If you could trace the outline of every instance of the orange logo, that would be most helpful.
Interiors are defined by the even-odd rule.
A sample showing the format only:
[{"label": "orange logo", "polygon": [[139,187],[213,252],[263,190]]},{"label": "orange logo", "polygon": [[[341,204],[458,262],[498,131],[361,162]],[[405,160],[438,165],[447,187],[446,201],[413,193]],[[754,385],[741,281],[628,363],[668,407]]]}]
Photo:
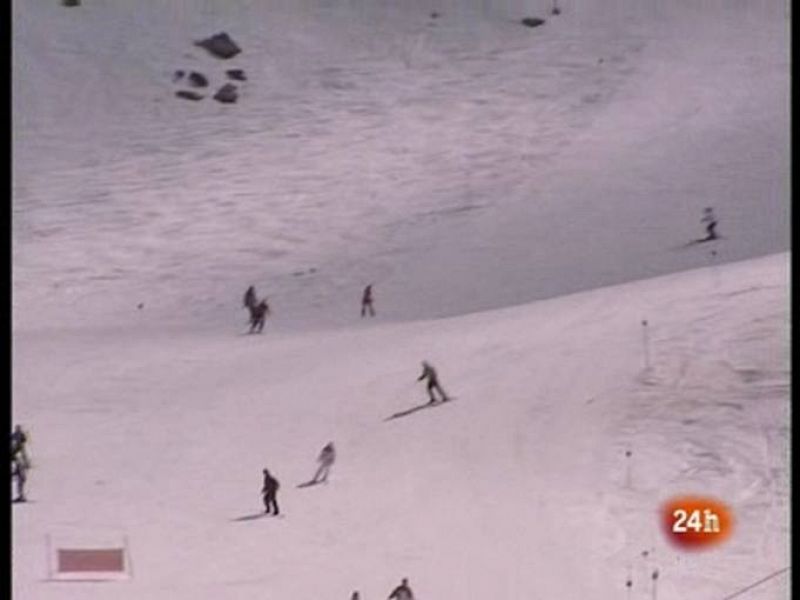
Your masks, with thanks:
[{"label": "orange logo", "polygon": [[671,499],[665,503],[662,509],[662,525],[667,538],[675,545],[685,550],[701,550],[719,544],[728,538],[732,531],[733,519],[731,510],[724,504],[718,500],[712,498],[699,496],[683,496]]}]

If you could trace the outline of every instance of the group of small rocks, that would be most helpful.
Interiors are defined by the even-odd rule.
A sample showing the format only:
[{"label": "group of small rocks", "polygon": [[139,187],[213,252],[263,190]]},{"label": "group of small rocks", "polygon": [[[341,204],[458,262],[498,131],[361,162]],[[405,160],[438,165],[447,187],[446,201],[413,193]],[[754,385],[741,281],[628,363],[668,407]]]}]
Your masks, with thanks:
[{"label": "group of small rocks", "polygon": [[[188,100],[197,101],[204,99],[206,94],[202,90],[209,87],[209,80],[203,73],[193,71],[176,70],[173,76],[173,83],[182,83],[194,89],[182,89],[175,92],[176,97]],[[205,39],[195,42],[196,46],[203,48],[216,58],[223,60],[228,60],[239,54],[242,50],[230,37],[227,33],[222,32]],[[229,104],[238,101],[238,87],[230,81],[242,82],[247,80],[246,74],[242,69],[234,68],[225,71],[225,75],[229,81],[223,85],[213,94],[213,99],[221,103]]]}]

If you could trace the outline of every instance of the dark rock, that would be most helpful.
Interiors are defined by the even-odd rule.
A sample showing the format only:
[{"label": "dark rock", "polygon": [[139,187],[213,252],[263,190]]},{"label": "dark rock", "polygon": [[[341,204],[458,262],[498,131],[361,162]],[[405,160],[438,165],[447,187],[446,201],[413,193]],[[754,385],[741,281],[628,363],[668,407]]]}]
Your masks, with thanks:
[{"label": "dark rock", "polygon": [[238,94],[236,86],[229,83],[222,86],[217,92],[214,96],[214,99],[222,103],[235,103],[238,98]]},{"label": "dark rock", "polygon": [[185,72],[182,70],[176,70],[173,75],[173,83],[180,81],[185,75]]},{"label": "dark rock", "polygon": [[205,49],[213,55],[222,59],[229,59],[241,52],[241,48],[231,39],[227,33],[223,32],[200,41],[195,42],[196,45]]},{"label": "dark rock", "polygon": [[437,12],[435,11],[430,13],[430,18],[432,19],[436,19],[440,17],[441,15]]},{"label": "dark rock", "polygon": [[242,81],[246,81],[247,79],[245,72],[241,69],[232,69],[225,71],[228,77],[233,80]]},{"label": "dark rock", "polygon": [[204,96],[196,92],[192,91],[183,90],[175,91],[175,95],[180,98],[196,101],[200,100],[204,98]]},{"label": "dark rock", "polygon": [[62,6],[69,7],[77,7],[81,5],[81,4],[80,0],[62,0]]},{"label": "dark rock", "polygon": [[189,74],[188,79],[190,84],[195,87],[208,87],[208,79],[202,74],[194,71]]},{"label": "dark rock", "polygon": [[557,6],[553,6],[551,13],[553,15],[560,15],[561,13],[561,9]]},{"label": "dark rock", "polygon": [[544,19],[533,17],[526,17],[521,20],[522,24],[529,27],[537,27],[542,25],[546,22]]}]

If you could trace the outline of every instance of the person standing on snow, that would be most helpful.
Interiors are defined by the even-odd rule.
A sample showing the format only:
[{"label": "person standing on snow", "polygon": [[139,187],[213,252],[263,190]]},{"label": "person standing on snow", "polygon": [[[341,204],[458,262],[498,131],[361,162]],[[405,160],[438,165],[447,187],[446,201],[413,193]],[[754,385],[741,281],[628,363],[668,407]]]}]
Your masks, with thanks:
[{"label": "person standing on snow", "polygon": [[25,483],[27,479],[27,468],[20,458],[19,454],[12,457],[11,468],[11,474],[12,478],[16,483],[17,496],[14,500],[14,502],[24,502],[26,501],[24,489]]},{"label": "person standing on snow", "polygon": [[279,488],[279,481],[273,477],[266,468],[263,471],[264,479],[262,489],[262,494],[264,502],[266,514],[270,514],[271,510],[275,516],[279,516],[279,510],[276,498],[276,495]]},{"label": "person standing on snow", "polygon": [[28,437],[20,425],[16,425],[14,430],[11,435],[11,444],[12,460],[16,456],[18,456],[26,469],[30,467],[30,463],[27,451],[27,445]]},{"label": "person standing on snow", "polygon": [[707,236],[704,240],[713,240],[719,238],[715,231],[717,225],[717,221],[715,216],[711,207],[706,207],[704,210],[704,215],[700,222],[706,225]]},{"label": "person standing on snow", "polygon": [[311,483],[326,482],[330,468],[335,461],[336,455],[333,442],[329,442],[322,450],[318,458],[320,465]]},{"label": "person standing on snow", "polygon": [[417,379],[417,381],[422,381],[423,379],[427,379],[427,389],[430,399],[429,403],[433,404],[436,400],[435,396],[433,392],[436,390],[440,396],[441,401],[446,401],[449,399],[440,385],[438,381],[438,376],[436,371],[428,362],[424,361],[422,363],[423,370],[421,375]]},{"label": "person standing on snow", "polygon": [[388,596],[388,600],[414,600],[413,594],[408,584],[408,579],[403,577],[401,584],[392,591],[392,593]]},{"label": "person standing on snow", "polygon": [[255,333],[253,332],[262,333],[266,317],[270,312],[266,297],[258,304],[250,308],[251,317],[250,322],[250,333]]},{"label": "person standing on snow", "polygon": [[243,307],[250,309],[257,304],[257,298],[255,288],[251,284],[248,288],[243,298]]},{"label": "person standing on snow", "polygon": [[374,318],[375,314],[373,305],[372,284],[366,286],[363,292],[362,298],[361,313],[362,318],[366,316],[367,312],[369,312],[370,316]]}]

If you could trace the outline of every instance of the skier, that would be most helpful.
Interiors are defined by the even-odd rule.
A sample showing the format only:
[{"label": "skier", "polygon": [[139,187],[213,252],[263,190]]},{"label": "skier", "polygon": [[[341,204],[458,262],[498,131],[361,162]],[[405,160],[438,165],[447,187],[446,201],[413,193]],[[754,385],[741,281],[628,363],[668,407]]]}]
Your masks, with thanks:
[{"label": "skier", "polygon": [[366,286],[363,292],[362,298],[361,313],[362,318],[366,316],[367,312],[369,312],[370,316],[374,318],[375,314],[373,305],[372,284]]},{"label": "skier", "polygon": [[715,216],[711,207],[706,207],[704,210],[704,215],[700,222],[706,224],[707,237],[702,241],[708,241],[712,240],[717,239],[718,235],[716,234],[715,229],[717,225],[717,221]]},{"label": "skier", "polygon": [[249,333],[253,333],[256,332],[261,333],[263,330],[266,315],[270,313],[269,307],[266,298],[257,304],[249,308],[251,314],[250,323],[251,327]]},{"label": "skier", "polygon": [[411,590],[408,585],[408,579],[403,577],[401,584],[392,591],[392,593],[388,596],[388,600],[414,600],[413,594]]},{"label": "skier", "polygon": [[256,304],[257,300],[256,294],[254,286],[250,285],[243,297],[243,307],[250,309]]},{"label": "skier", "polygon": [[25,483],[27,478],[27,468],[18,456],[13,458],[11,464],[11,474],[12,478],[16,483],[17,496],[14,500],[14,502],[25,502],[26,500],[24,490]]},{"label": "skier", "polygon": [[313,483],[326,482],[330,468],[335,461],[335,451],[333,442],[329,442],[322,450],[318,458],[320,465],[312,481]]},{"label": "skier", "polygon": [[265,513],[270,514],[272,507],[274,516],[279,516],[279,510],[276,498],[276,495],[279,488],[279,481],[273,477],[266,468],[263,470],[264,480],[262,489],[262,493],[265,507]]},{"label": "skier", "polygon": [[433,404],[436,400],[434,393],[433,394],[434,389],[438,392],[443,402],[448,400],[448,398],[438,381],[437,371],[427,362],[423,360],[422,364],[423,370],[421,375],[417,378],[417,382],[427,378],[427,389],[430,399],[429,403]]},{"label": "skier", "polygon": [[11,435],[11,445],[12,461],[16,456],[21,461],[25,469],[30,468],[30,463],[27,451],[27,436],[26,434],[20,425],[16,425],[14,430]]},{"label": "skier", "polygon": [[358,591],[354,591],[351,597],[351,600],[360,600],[360,595]]}]

